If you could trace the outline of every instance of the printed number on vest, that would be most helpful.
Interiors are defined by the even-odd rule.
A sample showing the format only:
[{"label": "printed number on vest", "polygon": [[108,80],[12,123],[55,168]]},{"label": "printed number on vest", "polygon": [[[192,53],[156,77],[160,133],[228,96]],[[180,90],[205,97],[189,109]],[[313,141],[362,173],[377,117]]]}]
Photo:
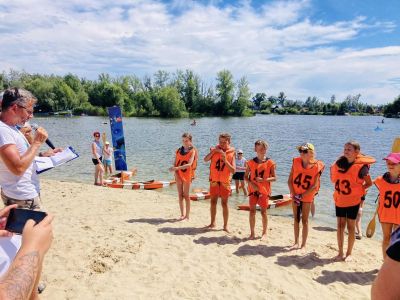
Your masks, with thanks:
[{"label": "printed number on vest", "polygon": [[259,174],[258,169],[256,169],[255,172],[255,176],[254,180],[256,180],[257,176],[258,177],[264,178],[264,174],[265,170],[262,170]]},{"label": "printed number on vest", "polygon": [[352,191],[350,187],[350,182],[347,180],[342,180],[338,179],[335,184],[335,190],[339,193],[337,194],[347,195],[351,194]]},{"label": "printed number on vest", "polygon": [[216,163],[215,166],[216,169],[220,172],[222,172],[224,170],[225,164],[220,158]]},{"label": "printed number on vest", "polygon": [[304,190],[306,190],[310,187],[311,183],[312,176],[308,175],[305,175],[302,181],[302,173],[298,173],[300,174],[294,179],[294,184],[296,184],[299,189],[300,185]]},{"label": "printed number on vest", "polygon": [[391,208],[392,205],[392,203],[395,208],[399,208],[398,207],[400,203],[400,192],[394,192],[392,196],[392,191],[386,191],[384,199],[384,207],[387,208]]},{"label": "printed number on vest", "polygon": [[[185,160],[181,161],[179,160],[177,164],[179,166],[180,166],[184,165],[188,163],[189,162]],[[189,169],[187,168],[185,169],[180,169],[181,172],[185,172]]]}]

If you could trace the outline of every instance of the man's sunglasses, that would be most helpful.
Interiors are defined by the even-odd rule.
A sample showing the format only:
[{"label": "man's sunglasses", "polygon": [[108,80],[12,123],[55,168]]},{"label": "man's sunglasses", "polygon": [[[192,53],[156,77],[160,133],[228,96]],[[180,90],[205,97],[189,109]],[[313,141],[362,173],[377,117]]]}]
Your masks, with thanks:
[{"label": "man's sunglasses", "polygon": [[301,153],[306,154],[308,153],[308,149],[304,150],[300,149],[299,150],[300,155]]}]

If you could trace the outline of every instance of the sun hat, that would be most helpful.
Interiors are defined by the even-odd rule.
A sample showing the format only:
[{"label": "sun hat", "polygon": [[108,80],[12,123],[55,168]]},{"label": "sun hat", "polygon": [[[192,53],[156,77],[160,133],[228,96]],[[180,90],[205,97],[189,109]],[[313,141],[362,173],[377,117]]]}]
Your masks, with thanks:
[{"label": "sun hat", "polygon": [[243,154],[243,150],[239,149],[238,149],[237,153],[239,154]]},{"label": "sun hat", "polygon": [[385,160],[389,160],[394,163],[396,164],[400,163],[400,153],[391,153],[386,157],[382,159]]},{"label": "sun hat", "polygon": [[104,143],[107,145],[109,145],[109,142],[107,141]]},{"label": "sun hat", "polygon": [[305,143],[301,145],[296,147],[299,150],[309,150],[314,151],[315,149],[314,145],[310,143]]}]

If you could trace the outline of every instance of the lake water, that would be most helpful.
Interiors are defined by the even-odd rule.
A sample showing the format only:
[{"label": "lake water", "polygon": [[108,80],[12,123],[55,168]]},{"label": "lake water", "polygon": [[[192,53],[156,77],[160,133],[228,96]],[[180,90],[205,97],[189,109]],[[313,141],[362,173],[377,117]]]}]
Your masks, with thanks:
[{"label": "lake water", "polygon": [[[377,157],[377,163],[372,166],[371,173],[373,178],[385,172],[386,166],[382,160],[390,151],[393,139],[400,134],[400,119],[385,119],[385,123],[381,123],[382,117],[324,116],[295,116],[259,115],[249,118],[220,118],[214,117],[197,119],[197,126],[190,126],[191,119],[166,119],[123,118],[127,155],[128,168],[138,167],[137,180],[169,180],[174,178],[167,170],[172,164],[175,151],[180,145],[182,132],[190,132],[193,136],[193,142],[199,150],[199,162],[196,179],[192,187],[208,188],[208,165],[201,160],[208,153],[209,147],[217,144],[219,132],[229,132],[232,136],[232,144],[236,149],[240,148],[244,150],[244,156],[248,159],[254,157],[253,146],[256,139],[265,139],[270,146],[268,154],[277,164],[277,181],[272,185],[273,194],[288,193],[287,182],[292,160],[298,153],[295,147],[304,142],[312,142],[316,148],[317,158],[325,162],[327,167],[322,176],[320,193],[316,200],[316,223],[336,227],[336,220],[332,197],[333,189],[329,179],[329,167],[343,151],[344,143],[351,139],[359,141],[363,153]],[[105,117],[75,117],[73,118],[36,118],[35,122],[46,128],[53,143],[58,146],[72,146],[80,153],[80,158],[65,165],[45,173],[40,177],[89,183],[93,182],[93,165],[91,161],[90,145],[93,131],[106,132],[108,138],[111,142],[109,121]],[[365,204],[363,222],[363,232],[374,210],[378,191],[374,187],[369,190]],[[270,213],[290,216],[291,208],[270,210]],[[233,195],[230,201],[231,205],[247,201],[246,197]],[[176,194],[175,186],[157,192]],[[376,230],[380,235],[380,225]]]}]

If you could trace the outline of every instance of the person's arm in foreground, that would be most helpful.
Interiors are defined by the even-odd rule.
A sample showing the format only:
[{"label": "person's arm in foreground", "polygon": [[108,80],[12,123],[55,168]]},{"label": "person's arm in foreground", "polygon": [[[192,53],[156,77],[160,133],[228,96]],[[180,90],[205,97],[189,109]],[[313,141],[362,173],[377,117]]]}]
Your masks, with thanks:
[{"label": "person's arm in foreground", "polygon": [[[0,299],[28,299],[31,295],[35,286],[38,282],[40,275],[44,256],[51,244],[53,236],[51,223],[53,219],[52,215],[47,217],[37,224],[32,220],[28,220],[24,228],[22,236],[22,245],[8,271],[0,280]],[[5,210],[9,211],[10,207],[7,207]],[[0,214],[4,213],[4,209]]]},{"label": "person's arm in foreground", "polygon": [[394,260],[389,257],[386,257],[382,266],[372,286],[371,293],[371,300],[390,300],[399,299],[400,295],[400,276],[399,278],[400,270],[400,262]]}]

